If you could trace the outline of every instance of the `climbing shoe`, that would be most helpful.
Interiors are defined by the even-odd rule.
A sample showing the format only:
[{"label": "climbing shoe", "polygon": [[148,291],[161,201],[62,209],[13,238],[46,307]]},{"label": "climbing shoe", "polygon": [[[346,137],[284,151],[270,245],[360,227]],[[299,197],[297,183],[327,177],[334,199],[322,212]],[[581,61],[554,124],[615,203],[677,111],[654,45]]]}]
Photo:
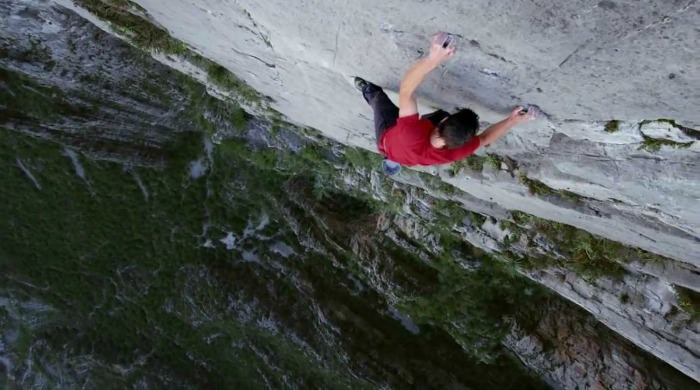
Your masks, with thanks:
[{"label": "climbing shoe", "polygon": [[360,91],[364,93],[366,89],[370,87],[371,85],[370,83],[363,79],[359,77],[355,77],[354,80],[355,87]]}]

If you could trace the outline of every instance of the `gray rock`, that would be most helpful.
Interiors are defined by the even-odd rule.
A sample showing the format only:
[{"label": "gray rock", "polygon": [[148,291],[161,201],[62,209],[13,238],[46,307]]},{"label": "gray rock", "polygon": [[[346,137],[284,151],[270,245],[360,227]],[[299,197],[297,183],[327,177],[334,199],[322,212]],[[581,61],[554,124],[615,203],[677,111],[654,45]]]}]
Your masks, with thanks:
[{"label": "gray rock", "polygon": [[[698,46],[698,6],[696,2],[670,3],[608,1],[592,4],[579,1],[554,5],[527,4],[494,6],[491,2],[395,3],[300,1],[292,5],[277,1],[225,3],[215,0],[174,5],[155,0],[138,0],[139,4],[174,35],[233,72],[273,101],[272,106],[294,122],[317,129],[333,139],[374,150],[370,110],[347,79],[357,74],[395,90],[408,64],[425,53],[428,36],[440,29],[462,36],[459,54],[429,77],[419,93],[445,109],[472,105],[484,120],[494,122],[514,105],[523,102],[538,103],[548,115],[546,119],[515,130],[489,151],[515,158],[532,176],[557,189],[564,189],[605,202],[622,201],[597,217],[530,198],[513,180],[481,181],[458,179],[450,181],[471,195],[503,206],[579,227],[596,234],[696,265],[700,263],[700,216],[697,202],[700,197],[697,142],[689,150],[664,147],[657,154],[637,150],[643,137],[635,124],[645,119],[672,118],[687,126],[700,126],[697,85],[700,77],[697,54],[685,48]],[[602,128],[608,119],[624,120],[619,133],[607,134]]]},{"label": "gray rock", "polygon": [[[569,274],[562,283],[560,269],[534,273],[529,276],[592,313],[597,319],[626,338],[697,380],[697,323],[677,329],[665,318],[674,303],[673,283],[697,290],[697,267],[700,263],[699,147],[692,136],[657,123],[638,126],[642,119],[672,118],[687,126],[698,126],[697,93],[697,56],[685,47],[697,47],[697,4],[691,1],[680,5],[604,1],[592,6],[579,1],[537,8],[533,5],[502,6],[446,3],[444,7],[418,1],[410,4],[301,1],[291,5],[278,1],[231,3],[213,0],[176,5],[154,0],[138,0],[158,22],[200,52],[227,67],[260,92],[273,98],[273,107],[298,124],[316,128],[326,135],[347,144],[373,149],[370,110],[346,79],[356,73],[395,90],[406,65],[424,53],[426,38],[439,28],[463,35],[460,55],[430,77],[421,91],[425,101],[448,109],[468,104],[476,109],[484,120],[492,123],[518,102],[538,103],[548,114],[546,119],[517,129],[488,151],[516,159],[523,172],[555,189],[568,190],[588,198],[577,206],[527,194],[527,189],[507,172],[487,171],[449,178],[442,167],[425,169],[465,191],[454,196],[468,208],[504,220],[508,210],[520,210],[548,219],[570,224],[602,236],[679,260],[674,266],[630,265],[636,274],[620,284],[609,281],[593,284]],[[140,135],[130,132],[129,120],[175,118],[172,110],[119,100],[120,107],[133,107],[133,116],[126,116],[121,124],[110,123],[101,139],[132,141]],[[496,252],[504,236],[491,223],[482,231],[465,229],[464,236],[483,248]],[[655,153],[638,150],[644,136],[695,143],[685,150],[667,146]],[[586,359],[553,370],[577,373],[558,377],[561,384],[584,383]],[[408,217],[398,224],[418,239],[435,240]],[[378,277],[368,281],[377,290],[391,296],[395,281]],[[167,141],[166,129],[155,126],[146,141],[156,145]],[[622,119],[618,132],[608,134],[603,129],[608,119]],[[263,132],[250,128],[247,135],[267,145]],[[355,240],[353,251],[376,252]],[[632,297],[628,305],[619,304],[622,292]],[[66,134],[80,130],[69,125],[57,129]],[[524,350],[536,350],[536,342],[525,342]],[[420,184],[410,173],[400,179]],[[56,0],[58,4],[75,8],[71,1]],[[47,128],[32,134],[49,137]],[[51,50],[66,50],[64,42]],[[34,26],[12,25],[20,30]]]}]

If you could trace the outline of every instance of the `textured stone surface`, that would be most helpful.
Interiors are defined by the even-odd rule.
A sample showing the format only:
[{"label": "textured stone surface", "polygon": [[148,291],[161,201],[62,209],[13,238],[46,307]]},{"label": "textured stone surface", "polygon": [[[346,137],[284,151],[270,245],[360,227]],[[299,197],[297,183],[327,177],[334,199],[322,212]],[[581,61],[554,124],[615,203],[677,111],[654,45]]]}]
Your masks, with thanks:
[{"label": "textured stone surface", "polygon": [[[532,277],[581,306],[626,338],[697,379],[697,327],[674,329],[665,317],[675,300],[671,283],[698,290],[700,211],[698,207],[698,142],[687,149],[664,147],[657,154],[638,150],[644,135],[687,142],[686,134],[663,126],[639,128],[638,120],[668,116],[687,126],[698,125],[697,112],[690,105],[698,93],[687,86],[697,82],[697,69],[691,66],[696,32],[691,27],[698,14],[695,1],[663,5],[600,2],[597,6],[582,6],[578,2],[550,10],[522,4],[508,10],[470,5],[443,7],[421,3],[400,6],[393,4],[299,2],[292,7],[281,2],[240,2],[206,1],[188,5],[146,0],[138,2],[177,37],[228,68],[274,100],[273,106],[298,123],[311,126],[342,142],[372,148],[369,110],[345,77],[357,73],[394,88],[407,64],[425,50],[425,37],[438,28],[465,35],[459,57],[432,76],[421,91],[444,108],[467,104],[477,108],[483,119],[491,121],[515,102],[528,101],[540,104],[551,118],[517,130],[490,150],[516,159],[526,173],[556,189],[566,189],[591,198],[578,205],[533,196],[509,173],[486,167],[482,173],[466,173],[451,179],[443,169],[429,169],[466,191],[457,196],[468,208],[504,220],[508,210],[521,210],[546,218],[577,226],[591,232],[681,260],[677,265],[632,265],[639,273],[619,284],[592,285],[570,275],[563,284],[559,273],[542,273]],[[648,46],[643,61],[615,61],[595,41],[602,36],[622,44],[617,52],[632,52]],[[503,236],[496,226],[488,223],[484,231],[464,231],[472,243],[496,251]],[[625,119],[616,133],[606,133],[603,126],[609,118]],[[673,78],[653,79],[665,66],[675,72]],[[673,64],[659,65],[660,49],[674,58]],[[618,304],[622,291],[638,298],[625,305]],[[643,22],[658,15],[662,23]],[[399,180],[420,184],[409,175]],[[648,275],[659,278],[640,283]],[[667,138],[659,129],[674,133]],[[610,75],[598,76],[606,67]]]},{"label": "textured stone surface", "polygon": [[[347,80],[357,74],[395,90],[408,64],[425,53],[427,36],[440,29],[463,36],[458,55],[430,76],[420,91],[422,96],[447,109],[462,106],[473,106],[485,121],[495,121],[513,105],[524,101],[539,104],[549,118],[521,127],[489,151],[513,157],[529,175],[556,189],[564,189],[601,201],[590,205],[594,213],[559,206],[527,196],[525,188],[508,176],[457,178],[450,182],[482,200],[580,227],[597,234],[695,265],[700,264],[700,170],[698,166],[700,147],[696,141],[688,150],[664,146],[657,154],[638,149],[643,139],[637,123],[646,119],[671,118],[688,127],[700,124],[697,107],[699,77],[697,47],[698,4],[694,1],[655,2],[607,1],[592,3],[578,1],[554,5],[523,2],[498,5],[484,1],[462,4],[451,1],[394,3],[335,1],[302,1],[292,4],[276,1],[241,1],[234,3],[216,0],[177,4],[156,0],[138,0],[157,22],[207,57],[229,68],[253,87],[274,100],[272,106],[297,123],[312,127],[341,142],[373,149],[370,110]],[[619,132],[609,134],[602,129],[610,118],[622,120]]]},{"label": "textured stone surface", "polygon": [[529,366],[542,374],[545,379],[555,388],[566,389],[617,389],[622,390],[639,389],[676,389],[693,388],[695,384],[691,381],[673,377],[664,367],[651,364],[632,347],[627,346],[619,341],[619,336],[613,334],[598,323],[586,320],[581,310],[565,305],[558,301],[552,301],[541,310],[544,317],[535,327],[525,330],[517,326],[504,343],[512,350]]},{"label": "textured stone surface", "polygon": [[[594,281],[583,278],[563,267],[553,267],[536,271],[524,271],[528,277],[546,286],[590,313],[603,324],[636,345],[670,364],[695,380],[700,380],[698,352],[700,351],[700,324],[686,313],[678,312],[678,296],[674,286],[682,286],[696,290],[700,284],[700,277],[695,266],[681,262],[668,261],[660,263],[633,262],[624,266],[629,272],[622,280],[603,277]],[[488,221],[481,226],[470,225],[458,229],[466,241],[475,246],[490,252],[505,251],[503,231]],[[458,192],[451,198],[460,202],[468,209],[503,219],[507,218],[503,209]],[[417,240],[424,240],[425,233],[413,225],[404,223],[402,227],[409,236]],[[406,183],[419,187],[427,185],[416,175],[404,175],[400,179]],[[572,380],[570,367],[560,367],[564,371],[554,382],[562,384]],[[535,253],[546,254],[551,248],[533,248]],[[551,357],[540,356],[534,360],[543,359],[552,364]],[[548,372],[544,366],[539,366],[539,372]],[[590,358],[573,359],[579,363]],[[569,341],[573,346],[577,342]],[[590,365],[596,367],[598,363]]]},{"label": "textured stone surface", "polygon": [[[339,193],[323,202],[312,194],[313,181],[299,176],[294,180],[269,183],[278,172],[241,164],[221,165],[221,149],[214,155],[211,143],[199,141],[210,127],[174,113],[207,96],[203,87],[192,82],[67,10],[43,1],[0,2],[0,72],[11,77],[0,78],[0,124],[2,171],[0,242],[0,383],[2,388],[174,388],[403,388],[410,387],[467,388],[521,388],[523,381],[536,385],[518,364],[509,364],[523,379],[501,375],[504,366],[493,367],[493,374],[484,374],[485,365],[466,358],[464,349],[448,335],[412,321],[382,295],[346,267],[350,261],[386,289],[399,288],[418,294],[420,276],[403,258],[425,249],[412,246],[387,255],[376,232],[376,215],[342,207],[350,197]],[[285,123],[273,132],[269,123],[251,118],[246,129],[227,128],[225,123],[209,123],[223,133],[247,138],[251,144],[297,150],[312,140]],[[173,152],[166,167],[155,168],[140,153],[145,142],[151,150]],[[62,98],[74,98],[73,105],[95,104],[97,108],[75,114]],[[45,49],[41,61],[26,57],[34,45]],[[217,107],[216,101],[198,107],[193,117]],[[346,386],[332,383],[337,375],[351,378]],[[23,95],[26,91],[51,91],[31,99]],[[36,110],[42,104],[63,109],[57,112]],[[102,152],[118,145],[117,138],[132,147]],[[12,96],[35,105],[13,106]],[[404,336],[422,343],[420,348],[399,338]],[[262,179],[266,191],[252,193]],[[351,248],[364,257],[349,260]],[[332,375],[313,377],[319,369]],[[250,363],[250,373],[240,369]],[[483,375],[469,374],[469,367]],[[191,130],[183,143],[182,133]]]},{"label": "textured stone surface", "polygon": [[636,275],[626,277],[625,281],[599,280],[594,285],[570,273],[549,272],[535,272],[530,275],[533,279],[545,285],[595,315],[598,320],[616,332],[631,340],[638,346],[659,356],[664,356],[664,360],[696,380],[700,379],[697,354],[700,349],[700,327],[697,322],[689,323],[690,317],[675,318],[672,305],[678,302],[674,287],[664,280]]}]

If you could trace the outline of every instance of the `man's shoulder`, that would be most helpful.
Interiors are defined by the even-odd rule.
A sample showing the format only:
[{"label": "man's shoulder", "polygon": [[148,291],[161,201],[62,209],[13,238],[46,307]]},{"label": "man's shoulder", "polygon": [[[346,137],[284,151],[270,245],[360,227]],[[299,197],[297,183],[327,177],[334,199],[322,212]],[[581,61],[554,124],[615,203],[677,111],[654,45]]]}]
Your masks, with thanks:
[{"label": "man's shoulder", "polygon": [[443,110],[437,110],[437,111],[423,115],[421,118],[422,119],[430,121],[434,127],[438,126],[440,122],[450,115],[449,113]]}]

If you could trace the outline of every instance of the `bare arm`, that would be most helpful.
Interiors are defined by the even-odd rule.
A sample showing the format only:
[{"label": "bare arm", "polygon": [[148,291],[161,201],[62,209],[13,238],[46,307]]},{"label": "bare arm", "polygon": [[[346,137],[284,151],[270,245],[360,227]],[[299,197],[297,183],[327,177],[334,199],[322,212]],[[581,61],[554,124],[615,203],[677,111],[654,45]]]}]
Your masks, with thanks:
[{"label": "bare arm", "polygon": [[414,94],[416,90],[426,76],[430,72],[454,54],[456,49],[452,43],[445,45],[449,36],[447,33],[441,32],[434,35],[431,42],[431,47],[429,56],[416,62],[407,70],[401,83],[399,95],[399,117],[405,117],[418,113],[417,104]]},{"label": "bare arm", "polygon": [[417,104],[414,94],[416,89],[422,82],[427,74],[438,66],[440,64],[428,57],[418,61],[411,66],[406,73],[401,83],[399,95],[399,117],[406,117],[418,113]]},{"label": "bare arm", "polygon": [[521,114],[522,107],[518,106],[511,113],[507,118],[490,126],[480,134],[478,136],[480,140],[480,146],[487,146],[498,140],[510,130],[514,126],[520,123],[534,119],[536,116],[538,111],[533,106],[527,113]]}]

